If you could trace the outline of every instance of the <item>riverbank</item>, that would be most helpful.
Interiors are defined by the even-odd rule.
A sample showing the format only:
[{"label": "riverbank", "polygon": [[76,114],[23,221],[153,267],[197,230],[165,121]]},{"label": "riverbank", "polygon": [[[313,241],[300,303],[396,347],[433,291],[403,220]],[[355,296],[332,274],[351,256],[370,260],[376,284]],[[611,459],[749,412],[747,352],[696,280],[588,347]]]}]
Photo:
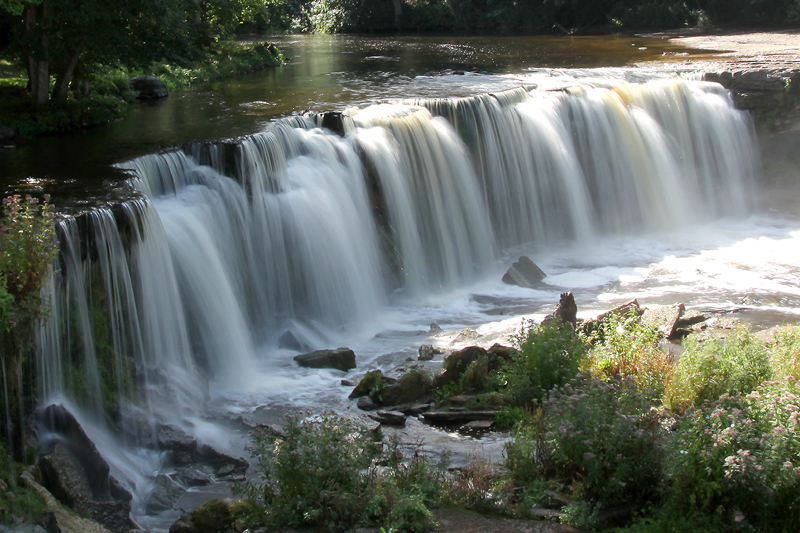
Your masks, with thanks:
[{"label": "riverbank", "polygon": [[284,61],[282,53],[270,42],[221,42],[215,44],[202,58],[187,66],[164,64],[155,64],[146,69],[102,66],[74,85],[70,95],[65,101],[50,101],[43,105],[35,105],[25,88],[24,72],[4,62],[0,77],[0,143],[8,142],[20,137],[26,138],[57,133],[71,133],[112,122],[126,116],[130,109],[130,104],[142,96],[131,87],[129,80],[139,76],[155,76],[163,81],[168,91],[174,91],[190,87],[195,84],[248,74],[281,65]]}]

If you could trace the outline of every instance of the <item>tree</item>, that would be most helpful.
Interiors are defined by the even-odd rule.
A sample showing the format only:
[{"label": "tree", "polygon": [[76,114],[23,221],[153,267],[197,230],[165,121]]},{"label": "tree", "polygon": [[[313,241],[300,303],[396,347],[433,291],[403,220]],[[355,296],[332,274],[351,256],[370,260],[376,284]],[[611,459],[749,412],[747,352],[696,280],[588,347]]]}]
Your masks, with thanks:
[{"label": "tree", "polygon": [[16,195],[3,200],[4,217],[0,223],[0,374],[4,393],[2,397],[5,408],[0,413],[3,417],[7,441],[13,451],[19,456],[22,439],[18,438],[22,426],[22,367],[31,351],[35,324],[47,311],[41,298],[41,291],[49,273],[52,262],[57,252],[52,210],[46,199],[40,206],[38,199]]}]

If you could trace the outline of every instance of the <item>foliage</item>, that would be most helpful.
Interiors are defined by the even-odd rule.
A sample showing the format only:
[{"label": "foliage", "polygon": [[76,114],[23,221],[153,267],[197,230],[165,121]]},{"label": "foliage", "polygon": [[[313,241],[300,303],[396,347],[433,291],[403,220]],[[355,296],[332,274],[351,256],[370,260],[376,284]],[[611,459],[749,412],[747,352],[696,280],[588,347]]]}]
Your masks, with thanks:
[{"label": "foliage", "polygon": [[661,396],[672,373],[673,367],[670,354],[660,347],[661,338],[655,326],[645,324],[637,317],[620,318],[612,315],[606,318],[601,326],[598,338],[589,355],[589,365],[595,373],[608,377],[617,374],[632,377],[641,389],[649,389],[657,396]]},{"label": "foliage", "polygon": [[17,481],[22,470],[22,464],[13,462],[6,451],[4,446],[0,446],[0,483],[4,486],[0,493],[0,524],[12,524],[14,519],[23,519],[29,521],[37,520],[46,510],[45,504],[38,495],[24,487],[19,486]]},{"label": "foliage", "polygon": [[779,379],[790,376],[796,379],[800,379],[800,327],[789,325],[779,330],[775,336],[770,351],[770,355],[774,378]]},{"label": "foliage", "polygon": [[643,394],[632,379],[615,376],[606,381],[582,373],[565,386],[554,389],[543,404],[542,412],[527,431],[519,434],[515,442],[506,447],[510,465],[516,479],[534,476],[565,479],[572,482],[576,494],[590,501],[618,504],[646,500],[656,495],[661,475],[662,446],[660,419],[653,397]]},{"label": "foliage", "polygon": [[791,377],[781,381],[765,383],[747,395],[724,395],[716,401],[688,411],[678,423],[671,437],[668,471],[671,482],[671,503],[679,510],[687,509],[717,518],[728,527],[748,525],[760,531],[796,531],[800,524],[800,465],[795,466],[800,456],[800,385]]},{"label": "foliage", "polygon": [[508,430],[513,429],[528,418],[528,414],[524,410],[517,407],[513,407],[511,408],[506,408],[501,410],[496,413],[493,419],[494,427],[499,430]]},{"label": "foliage", "polygon": [[723,342],[713,339],[702,341],[695,335],[689,336],[684,342],[685,350],[666,389],[664,398],[665,404],[673,409],[682,410],[690,406],[700,406],[703,402],[715,400],[724,394],[734,394],[750,392],[762,382],[772,377],[769,356],[764,345],[754,337],[746,326],[737,326]]},{"label": "foliage", "polygon": [[523,321],[520,331],[512,340],[517,350],[512,356],[512,360],[506,364],[503,373],[510,394],[517,404],[526,405],[540,401],[548,391],[557,386],[565,384],[577,374],[588,352],[587,344],[576,335],[570,326],[561,323],[557,318],[552,321],[539,325]]},{"label": "foliage", "polygon": [[364,525],[385,525],[391,531],[426,531],[435,526],[429,508],[439,504],[443,490],[443,470],[432,467],[426,458],[418,454],[406,463],[401,463],[397,449],[388,452],[388,466],[378,467],[380,446],[373,442],[370,433],[336,414],[329,413],[321,415],[288,416],[280,437],[262,430],[253,434],[250,450],[255,458],[261,481],[248,483],[239,488],[241,493],[263,500],[269,507],[259,515],[251,511],[243,516],[250,526],[263,524],[281,526],[318,526],[338,530]]},{"label": "foliage", "polygon": [[453,472],[446,486],[444,498],[447,503],[451,505],[472,510],[483,513],[504,514],[512,515],[513,511],[511,503],[512,492],[508,484],[508,480],[498,474],[496,467],[483,457],[476,455],[471,457],[468,463],[463,467]]},{"label": "foliage", "polygon": [[0,328],[9,331],[17,325],[17,321],[23,318],[32,319],[38,318],[43,311],[40,290],[45,281],[57,249],[53,224],[53,213],[47,195],[41,204],[38,199],[27,196],[23,199],[19,194],[3,200],[4,218],[0,227],[0,321]]}]

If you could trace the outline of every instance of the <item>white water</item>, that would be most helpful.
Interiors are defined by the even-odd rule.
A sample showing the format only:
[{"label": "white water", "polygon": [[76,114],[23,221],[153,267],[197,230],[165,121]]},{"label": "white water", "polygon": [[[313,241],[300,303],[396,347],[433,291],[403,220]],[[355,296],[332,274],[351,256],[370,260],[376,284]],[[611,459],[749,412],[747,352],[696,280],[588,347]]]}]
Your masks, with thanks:
[{"label": "white water", "polygon": [[[798,226],[779,217],[752,216],[757,166],[748,117],[734,109],[719,85],[667,79],[639,85],[595,80],[554,92],[516,90],[498,95],[456,100],[413,101],[349,110],[352,122],[344,139],[314,127],[311,120],[295,116],[241,142],[237,149],[237,177],[223,177],[220,151],[212,150],[213,170],[178,151],[150,156],[120,165],[135,172],[134,184],[146,197],[115,209],[98,209],[85,217],[90,227],[81,233],[74,219],[62,223],[62,267],[55,277],[52,320],[41,330],[39,376],[46,395],[66,395],[97,419],[102,419],[104,380],[118,389],[122,414],[134,403],[142,405],[151,418],[178,423],[196,434],[207,399],[221,401],[231,409],[247,411],[271,398],[315,405],[344,405],[344,390],[333,386],[341,372],[298,369],[290,358],[299,351],[348,345],[356,351],[360,370],[400,365],[424,341],[446,346],[504,340],[519,327],[520,317],[548,313],[563,290],[573,290],[584,315],[636,296],[644,304],[676,301],[707,308],[728,308],[756,300],[763,309],[787,310],[798,296],[794,284]],[[502,285],[502,273],[520,253],[527,253],[550,275],[538,290]],[[479,340],[458,340],[455,334],[465,327],[478,328]],[[426,330],[435,321],[449,333],[431,339]],[[133,372],[144,394],[131,390]],[[764,295],[784,294],[776,303]]]}]

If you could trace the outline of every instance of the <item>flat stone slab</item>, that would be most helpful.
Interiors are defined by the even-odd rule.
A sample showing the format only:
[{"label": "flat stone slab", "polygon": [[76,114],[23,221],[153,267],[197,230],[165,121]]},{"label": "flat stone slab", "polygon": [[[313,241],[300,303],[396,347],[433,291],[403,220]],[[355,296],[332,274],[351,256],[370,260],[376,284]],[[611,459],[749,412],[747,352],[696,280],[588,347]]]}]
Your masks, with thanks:
[{"label": "flat stone slab", "polygon": [[675,305],[663,306],[646,309],[641,320],[643,325],[653,326],[659,334],[665,338],[669,338],[673,336],[679,319],[684,309],[684,304],[677,304]]},{"label": "flat stone slab", "polygon": [[300,366],[312,368],[328,368],[346,371],[356,368],[356,359],[353,350],[344,347],[331,350],[320,350],[304,354],[297,355],[293,358]]}]

